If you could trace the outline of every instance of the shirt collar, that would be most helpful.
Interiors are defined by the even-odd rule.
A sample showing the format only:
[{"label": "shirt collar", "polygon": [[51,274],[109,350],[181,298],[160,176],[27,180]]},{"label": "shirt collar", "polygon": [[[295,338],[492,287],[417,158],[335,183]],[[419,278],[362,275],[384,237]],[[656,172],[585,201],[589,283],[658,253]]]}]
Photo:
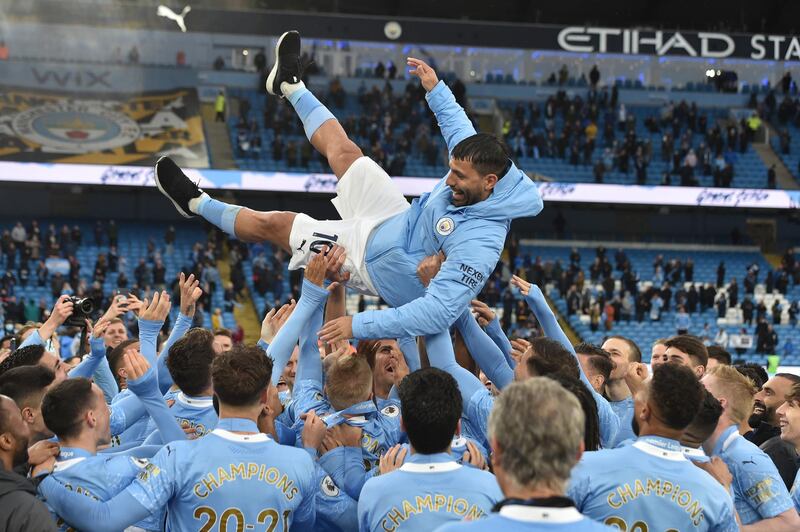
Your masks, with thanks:
[{"label": "shirt collar", "polygon": [[245,432],[258,433],[259,431],[256,422],[250,419],[240,418],[222,418],[218,420],[216,427],[217,428],[232,432]]},{"label": "shirt collar", "polygon": [[499,514],[502,516],[512,520],[526,522],[572,523],[580,521],[584,518],[575,507],[567,507],[563,508],[532,506],[509,504],[500,509]]},{"label": "shirt collar", "polygon": [[212,397],[192,397],[188,396],[182,392],[179,392],[175,397],[176,401],[181,403],[185,405],[197,408],[213,408],[213,401]]},{"label": "shirt collar", "polygon": [[715,455],[719,455],[727,449],[737,438],[739,436],[738,431],[738,427],[735,425],[731,425],[721,434],[714,447],[712,454]]},{"label": "shirt collar", "polygon": [[671,439],[652,435],[639,437],[633,444],[634,447],[648,454],[653,456],[670,460],[679,461],[686,460],[679,442]]},{"label": "shirt collar", "polygon": [[59,454],[59,460],[68,460],[76,458],[87,458],[95,455],[84,449],[75,447],[71,447],[61,446]]},{"label": "shirt collar", "polygon": [[414,453],[405,458],[405,463],[440,463],[449,462],[453,460],[452,456],[448,453],[422,454],[418,453]]},{"label": "shirt collar", "polygon": [[432,455],[420,454],[413,454],[406,458],[405,462],[400,468],[401,471],[416,473],[435,473],[452,471],[463,467],[453,460],[453,457],[447,453],[437,453]]}]

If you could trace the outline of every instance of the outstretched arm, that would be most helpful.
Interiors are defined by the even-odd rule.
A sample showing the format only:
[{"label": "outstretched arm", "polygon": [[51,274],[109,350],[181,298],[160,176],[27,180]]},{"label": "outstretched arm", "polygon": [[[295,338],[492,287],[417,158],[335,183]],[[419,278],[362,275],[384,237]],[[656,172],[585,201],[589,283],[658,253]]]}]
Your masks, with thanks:
[{"label": "outstretched arm", "polygon": [[511,355],[512,347],[508,338],[502,329],[499,318],[496,314],[487,304],[474,299],[471,303],[479,325],[484,328],[486,333],[502,352],[506,361],[511,368],[515,367],[515,362]]},{"label": "outstretched arm", "polygon": [[456,362],[452,342],[449,331],[445,331],[434,335],[427,335],[425,341],[428,358],[432,367],[436,367],[450,373],[457,381],[462,397],[464,414],[466,411],[469,403],[475,393],[479,390],[485,388],[477,377]]},{"label": "outstretched arm", "polygon": [[498,389],[503,389],[514,380],[513,369],[508,365],[502,352],[481,328],[471,314],[470,310],[465,310],[455,323],[462,336],[469,352],[480,368]]},{"label": "outstretched arm", "polygon": [[142,353],[124,353],[124,364],[128,377],[127,383],[130,390],[139,398],[147,412],[154,421],[164,443],[186,439],[186,435],[169,409],[159,389],[155,370],[151,368]]},{"label": "outstretched arm", "polygon": [[353,337],[360,338],[397,338],[405,336],[424,336],[448,329],[480,291],[497,263],[505,236],[505,225],[487,224],[476,230],[462,226],[462,231],[451,235],[445,242],[446,259],[427,289],[425,295],[397,308],[362,312],[355,315],[348,327],[339,328],[337,322],[350,318],[341,318],[328,323],[322,330],[321,338],[326,342]]},{"label": "outstretched arm", "polygon": [[423,86],[427,90],[426,98],[430,108],[434,113],[447,144],[448,152],[452,152],[456,145],[465,138],[475,135],[476,131],[467,116],[463,108],[457,103],[453,94],[444,82],[439,80],[434,70],[422,60],[409,57],[406,62],[413,69],[408,73],[418,76]]},{"label": "outstretched arm", "polygon": [[[89,329],[87,333],[91,334],[90,341],[90,354],[79,364],[69,372],[69,378],[75,378],[80,377],[91,378],[106,356],[106,347],[102,336],[110,322],[101,320],[94,327]],[[87,319],[87,328],[90,322]]]},{"label": "outstretched arm", "polygon": [[329,291],[335,289],[336,283],[329,286],[327,290],[323,287],[327,259],[321,253],[314,256],[306,267],[301,296],[294,311],[275,337],[266,353],[273,358],[274,364],[272,378],[273,384],[276,386],[304,327],[308,331],[313,331],[317,329],[307,329],[310,318],[320,309],[327,299]]},{"label": "outstretched arm", "polygon": [[[511,283],[519,288],[540,324],[546,336],[558,341],[577,359],[577,355],[571,343],[561,328],[555,316],[546,301],[544,295],[538,286],[532,284],[514,275]],[[601,442],[604,447],[610,447],[619,429],[620,422],[619,418],[614,412],[606,399],[595,391],[585,374],[578,359],[578,365],[581,380],[592,394],[597,404],[600,423]]]}]

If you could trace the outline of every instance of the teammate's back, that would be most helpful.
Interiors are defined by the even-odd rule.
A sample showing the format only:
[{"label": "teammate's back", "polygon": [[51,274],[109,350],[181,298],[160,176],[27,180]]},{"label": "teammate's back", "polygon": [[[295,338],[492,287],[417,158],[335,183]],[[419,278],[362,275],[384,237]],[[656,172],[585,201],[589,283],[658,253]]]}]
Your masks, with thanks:
[{"label": "teammate's back", "polygon": [[679,439],[698,413],[705,392],[691,368],[676,364],[661,364],[654,369],[652,378],[638,385],[634,394],[634,406],[639,438],[630,445],[586,453],[572,472],[567,493],[581,512],[590,518],[623,530],[738,531],[731,496],[716,480],[685,457]]},{"label": "teammate's back", "polygon": [[[229,430],[218,428],[199,440],[169,444],[153,461],[150,467],[140,476],[138,486],[143,492],[169,488],[158,480],[160,476],[171,476],[173,489],[168,507],[167,526],[172,530],[214,529],[229,530],[253,529],[248,527],[285,530],[294,519],[304,518],[296,512],[313,511],[314,489],[314,467],[310,456],[302,450],[280,445],[264,434],[237,434]],[[220,423],[228,428],[235,428],[226,419]]]},{"label": "teammate's back", "polygon": [[665,530],[671,528],[682,531],[695,530],[720,530],[719,523],[733,520],[730,496],[719,483],[684,457],[682,451],[669,440],[652,437],[641,437],[631,445],[618,448],[586,453],[573,471],[569,494],[583,513],[608,525],[630,530],[638,524],[641,529]]}]

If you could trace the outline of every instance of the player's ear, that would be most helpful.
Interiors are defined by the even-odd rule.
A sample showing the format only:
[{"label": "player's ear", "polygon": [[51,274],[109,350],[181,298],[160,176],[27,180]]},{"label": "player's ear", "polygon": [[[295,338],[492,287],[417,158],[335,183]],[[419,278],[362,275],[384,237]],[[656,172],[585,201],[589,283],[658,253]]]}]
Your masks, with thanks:
[{"label": "player's ear", "polygon": [[497,175],[492,173],[485,176],[484,179],[484,190],[488,192],[492,191],[496,185],[499,179]]},{"label": "player's ear", "polygon": [[21,415],[24,421],[29,424],[32,424],[35,416],[32,409],[33,408],[25,406],[21,411]]}]

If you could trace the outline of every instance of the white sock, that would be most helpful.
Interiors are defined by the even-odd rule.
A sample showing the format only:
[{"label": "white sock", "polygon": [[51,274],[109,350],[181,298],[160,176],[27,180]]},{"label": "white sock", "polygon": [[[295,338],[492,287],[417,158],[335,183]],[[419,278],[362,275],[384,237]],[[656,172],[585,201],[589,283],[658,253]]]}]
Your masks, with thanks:
[{"label": "white sock", "polygon": [[204,199],[209,197],[207,193],[202,193],[201,195],[195,198],[190,199],[188,204],[190,211],[196,214],[199,214],[199,211],[198,211],[200,204]]},{"label": "white sock", "polygon": [[281,83],[280,88],[284,96],[288,98],[291,94],[300,89],[306,87],[302,80],[296,83],[292,84],[285,81]]}]

